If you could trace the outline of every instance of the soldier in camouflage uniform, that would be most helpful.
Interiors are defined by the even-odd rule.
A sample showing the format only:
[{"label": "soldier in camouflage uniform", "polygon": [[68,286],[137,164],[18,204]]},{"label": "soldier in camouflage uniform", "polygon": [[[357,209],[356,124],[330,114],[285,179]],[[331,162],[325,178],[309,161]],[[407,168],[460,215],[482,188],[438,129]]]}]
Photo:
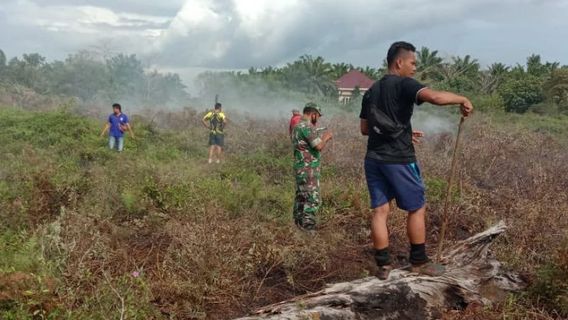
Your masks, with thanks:
[{"label": "soldier in camouflage uniform", "polygon": [[322,116],[320,107],[313,103],[309,103],[304,107],[302,120],[295,126],[292,132],[292,141],[294,148],[294,168],[296,179],[296,193],[293,214],[296,225],[305,230],[314,230],[316,223],[315,216],[321,204],[319,177],[320,179],[320,152],[324,149],[327,142],[332,138],[332,134],[328,131],[320,135],[315,126],[318,120]]}]

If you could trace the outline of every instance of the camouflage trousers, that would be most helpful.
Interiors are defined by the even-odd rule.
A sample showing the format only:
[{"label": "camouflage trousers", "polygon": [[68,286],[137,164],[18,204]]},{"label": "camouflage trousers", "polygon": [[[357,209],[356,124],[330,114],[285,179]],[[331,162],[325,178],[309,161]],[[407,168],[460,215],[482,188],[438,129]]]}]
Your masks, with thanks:
[{"label": "camouflage trousers", "polygon": [[321,204],[320,187],[319,179],[320,177],[320,168],[305,167],[296,171],[296,188],[295,201],[293,211],[293,215],[296,225],[304,229],[311,230],[315,229],[316,221],[316,214],[318,211]]}]

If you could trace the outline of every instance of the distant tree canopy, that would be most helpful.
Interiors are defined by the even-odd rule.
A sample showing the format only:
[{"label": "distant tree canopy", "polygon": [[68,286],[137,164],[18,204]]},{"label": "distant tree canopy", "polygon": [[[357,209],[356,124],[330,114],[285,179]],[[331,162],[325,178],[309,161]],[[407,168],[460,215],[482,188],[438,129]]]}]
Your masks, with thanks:
[{"label": "distant tree canopy", "polygon": [[[164,74],[154,70],[147,70],[136,56],[120,54],[105,58],[87,51],[70,55],[63,61],[48,62],[40,54],[34,53],[8,59],[0,49],[0,86],[14,86],[26,88],[43,95],[56,95],[76,97],[85,102],[106,102],[120,100],[143,106],[152,106],[185,103],[189,97],[179,76],[171,73]],[[543,62],[540,56],[535,54],[528,57],[525,65],[508,66],[498,62],[482,68],[478,60],[469,55],[452,57],[448,59],[440,57],[437,50],[422,47],[417,52],[417,79],[433,88],[453,91],[471,97],[480,109],[492,110],[496,109],[519,113],[531,110],[553,114],[568,113],[568,66],[562,66],[557,62]],[[252,67],[248,71],[206,72],[199,75],[196,79],[200,97],[214,97],[216,93],[231,92],[228,96],[292,97],[296,100],[321,99],[332,101],[338,97],[334,81],[352,69],[361,71],[372,79],[377,80],[388,71],[385,59],[379,67],[358,67],[348,63],[331,63],[319,56],[303,55],[296,60],[279,67],[270,66],[261,68]],[[359,101],[354,98],[348,107],[355,107]]]},{"label": "distant tree canopy", "polygon": [[1,49],[0,52],[0,69],[4,68],[6,64],[6,58],[5,54]]},{"label": "distant tree canopy", "polygon": [[[496,62],[483,69],[478,61],[469,55],[444,59],[438,56],[438,51],[423,47],[417,50],[417,70],[416,79],[436,89],[453,91],[468,96],[478,103],[478,109],[497,109],[511,112],[522,113],[547,103],[547,113],[568,113],[568,66],[561,67],[558,62],[542,62],[540,56],[534,54],[528,57],[525,65],[509,66]],[[388,71],[385,60],[379,68],[368,67],[357,67],[347,63],[329,63],[322,57],[305,55],[292,62],[280,67],[251,68],[246,72],[205,73],[198,77],[197,85],[201,88],[201,93],[211,96],[216,89],[236,83],[241,92],[254,92],[253,88],[260,86],[276,91],[288,90],[314,97],[337,97],[334,81],[353,68],[359,70],[376,81]]]},{"label": "distant tree canopy", "polygon": [[7,62],[4,52],[0,49],[0,86],[8,87],[13,86],[21,86],[31,89],[39,94],[75,97],[86,103],[94,102],[107,103],[114,101],[127,101],[131,104],[142,106],[166,105],[176,103],[182,103],[189,97],[181,80],[177,74],[164,74],[154,70],[150,71],[145,70],[141,61],[134,55],[128,55],[120,54],[104,60],[89,52],[85,51],[70,55],[63,61],[47,62],[45,58],[37,53],[25,54],[21,57],[14,57]]}]

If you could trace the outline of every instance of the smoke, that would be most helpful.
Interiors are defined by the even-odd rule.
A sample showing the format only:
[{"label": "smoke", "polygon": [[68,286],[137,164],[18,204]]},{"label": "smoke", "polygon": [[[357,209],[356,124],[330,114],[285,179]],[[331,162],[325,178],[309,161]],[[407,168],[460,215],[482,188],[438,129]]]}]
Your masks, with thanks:
[{"label": "smoke", "polygon": [[[304,93],[289,90],[276,83],[257,78],[239,76],[231,73],[218,73],[206,72],[197,77],[196,84],[200,91],[199,98],[195,99],[192,107],[200,111],[213,108],[216,94],[227,113],[235,115],[243,115],[249,118],[262,119],[278,119],[289,118],[293,109],[302,110],[304,105],[311,100],[317,103],[323,108],[325,116],[322,120],[322,125],[332,125],[326,122],[337,117],[353,118],[353,125],[358,128],[358,114],[360,110],[360,102],[347,106],[343,105],[334,98],[316,98]],[[423,131],[428,136],[454,132],[457,124],[457,117],[451,111],[451,107],[439,107],[426,104],[416,107],[412,120],[413,129]]]},{"label": "smoke", "polygon": [[[249,79],[244,80],[235,78],[231,75],[206,73],[197,78],[200,89],[199,97],[195,101],[197,109],[208,109],[213,107],[216,94],[226,113],[232,112],[259,119],[274,119],[288,117],[293,109],[297,109],[301,110],[307,102],[312,100],[303,93],[287,90],[283,88],[279,84],[269,83],[260,79]],[[206,81],[202,80],[207,77]]]},{"label": "smoke", "polygon": [[456,130],[457,120],[454,121],[455,116],[451,114],[449,110],[445,107],[441,107],[429,105],[425,105],[416,107],[412,120],[412,126],[413,130],[423,131],[426,136],[453,132]]}]

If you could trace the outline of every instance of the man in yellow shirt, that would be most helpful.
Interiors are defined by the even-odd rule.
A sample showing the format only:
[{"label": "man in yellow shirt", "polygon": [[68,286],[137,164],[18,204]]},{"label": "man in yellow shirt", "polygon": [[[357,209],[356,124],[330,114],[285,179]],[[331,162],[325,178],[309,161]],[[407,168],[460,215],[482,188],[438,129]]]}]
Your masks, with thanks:
[{"label": "man in yellow shirt", "polygon": [[210,164],[214,161],[219,164],[222,158],[224,143],[224,129],[227,123],[227,119],[222,109],[221,103],[216,103],[214,110],[207,113],[202,120],[203,125],[210,130],[209,139],[209,156],[208,163]]}]

